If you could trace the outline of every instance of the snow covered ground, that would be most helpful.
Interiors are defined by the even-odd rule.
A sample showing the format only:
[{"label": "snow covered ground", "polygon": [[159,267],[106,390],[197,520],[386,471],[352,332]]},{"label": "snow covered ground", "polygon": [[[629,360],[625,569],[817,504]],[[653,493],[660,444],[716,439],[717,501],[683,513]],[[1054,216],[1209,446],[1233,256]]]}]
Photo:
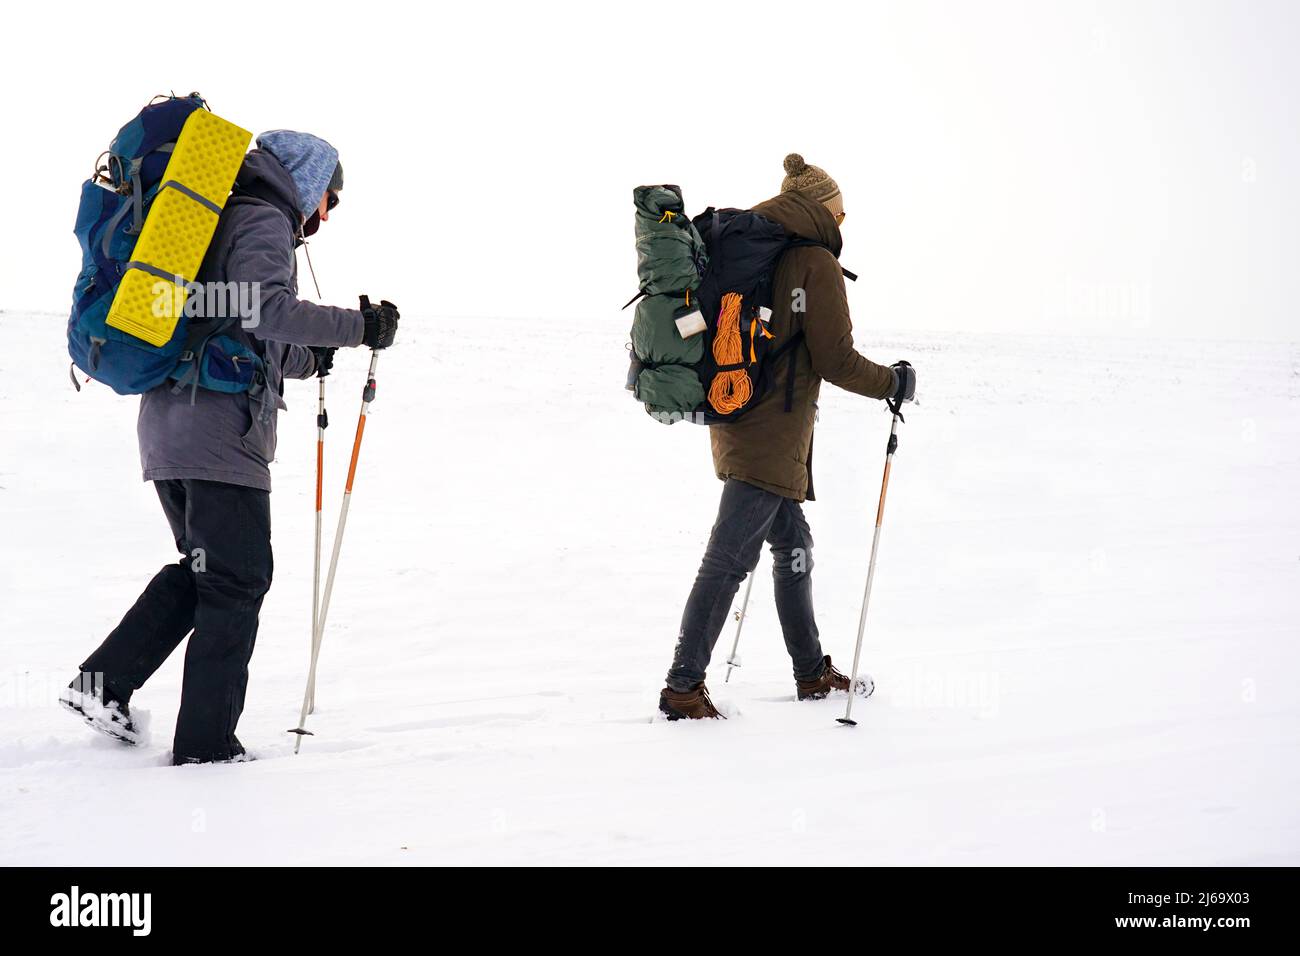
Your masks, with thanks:
[{"label": "snow covered ground", "polygon": [[[742,648],[744,666],[724,685],[725,632],[709,683],[730,721],[686,726],[652,719],[679,618],[717,503],[704,429],[654,424],[623,391],[625,320],[565,321],[405,319],[397,347],[384,355],[320,668],[319,706],[301,756],[291,754],[309,647],[314,384],[291,382],[274,479],[275,587],[267,600],[240,738],[261,759],[243,766],[170,768],[167,762],[181,674],[179,652],[135,699],[151,716],[151,742],[133,751],[91,734],[51,702],[159,566],[176,558],[152,489],[138,480],[133,401],[94,385],[74,394],[63,357],[63,315],[0,315],[0,593],[0,862],[13,864],[460,863],[1300,864],[1300,347],[1295,345],[884,333],[861,327],[858,345],[881,362],[907,356],[919,369],[922,402],[901,430],[865,654],[879,689],[850,730],[834,723],[843,701],[796,704],[763,561]],[[824,644],[844,668],[850,661],[889,418],[882,407],[826,387],[817,441],[816,590]],[[366,356],[342,355],[331,380],[327,507],[336,512]]]}]

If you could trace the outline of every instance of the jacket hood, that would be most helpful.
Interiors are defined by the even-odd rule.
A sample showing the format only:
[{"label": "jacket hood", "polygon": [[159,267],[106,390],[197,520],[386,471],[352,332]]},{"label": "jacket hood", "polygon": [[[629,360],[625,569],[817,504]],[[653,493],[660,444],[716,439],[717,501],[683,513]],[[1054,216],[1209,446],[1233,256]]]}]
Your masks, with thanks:
[{"label": "jacket hood", "polygon": [[244,162],[237,176],[233,191],[234,195],[252,197],[271,204],[282,211],[289,221],[290,228],[294,235],[298,235],[303,221],[299,210],[296,187],[289,173],[274,156],[262,149],[254,149],[245,156]]},{"label": "jacket hood", "polygon": [[755,206],[753,211],[780,224],[790,233],[800,238],[818,241],[827,246],[837,259],[842,251],[842,236],[833,216],[828,208],[820,202],[810,199],[795,191],[788,191]]},{"label": "jacket hood", "polygon": [[275,157],[289,174],[295,187],[296,207],[305,220],[315,212],[332,180],[339,163],[338,151],[326,141],[311,134],[288,130],[274,130],[259,134],[256,146]]}]

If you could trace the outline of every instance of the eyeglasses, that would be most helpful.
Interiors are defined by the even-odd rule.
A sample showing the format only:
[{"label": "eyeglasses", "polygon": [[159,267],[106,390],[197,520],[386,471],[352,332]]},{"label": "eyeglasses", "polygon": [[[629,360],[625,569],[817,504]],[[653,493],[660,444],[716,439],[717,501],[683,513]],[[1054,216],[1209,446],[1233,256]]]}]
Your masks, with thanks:
[{"label": "eyeglasses", "polygon": [[327,212],[332,212],[338,205],[340,201],[339,195],[333,191],[329,191],[327,194]]}]

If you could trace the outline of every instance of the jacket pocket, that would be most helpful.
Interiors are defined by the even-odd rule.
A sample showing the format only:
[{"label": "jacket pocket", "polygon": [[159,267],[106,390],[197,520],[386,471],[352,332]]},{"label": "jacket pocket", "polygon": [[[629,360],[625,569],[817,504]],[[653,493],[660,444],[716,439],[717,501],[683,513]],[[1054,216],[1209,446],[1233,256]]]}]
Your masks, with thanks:
[{"label": "jacket pocket", "polygon": [[261,410],[257,403],[251,400],[244,394],[241,398],[246,411],[248,427],[240,438],[244,448],[268,466],[274,458],[276,444],[275,421],[274,409],[267,421],[263,421]]}]

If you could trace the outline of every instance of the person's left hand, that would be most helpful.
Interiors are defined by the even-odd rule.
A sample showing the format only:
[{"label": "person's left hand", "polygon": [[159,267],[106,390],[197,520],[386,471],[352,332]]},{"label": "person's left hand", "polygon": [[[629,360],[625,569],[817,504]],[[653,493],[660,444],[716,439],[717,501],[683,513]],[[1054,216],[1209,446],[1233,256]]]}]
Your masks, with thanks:
[{"label": "person's left hand", "polygon": [[316,376],[323,378],[327,376],[330,372],[337,347],[310,346],[309,348],[315,359]]}]

